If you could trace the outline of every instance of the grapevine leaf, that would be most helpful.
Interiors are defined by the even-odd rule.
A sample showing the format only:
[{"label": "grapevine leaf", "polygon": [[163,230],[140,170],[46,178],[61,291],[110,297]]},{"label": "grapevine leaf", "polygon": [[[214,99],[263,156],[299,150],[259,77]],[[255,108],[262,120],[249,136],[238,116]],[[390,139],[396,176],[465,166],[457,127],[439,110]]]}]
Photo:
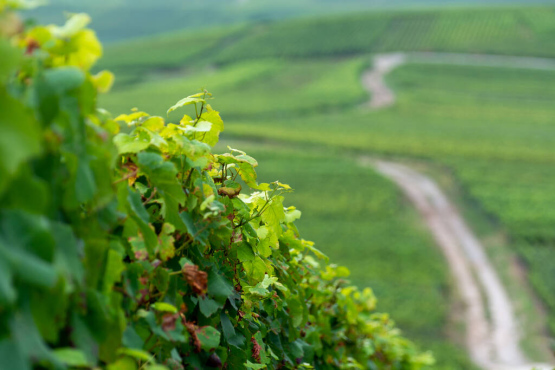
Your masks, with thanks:
[{"label": "grapevine leaf", "polygon": [[127,200],[129,205],[128,209],[131,217],[137,224],[140,229],[145,242],[146,247],[149,254],[154,254],[154,250],[158,242],[156,235],[148,223],[149,219],[149,215],[143,205],[140,195],[136,193],[129,188]]},{"label": "grapevine leaf", "polygon": [[159,132],[164,129],[165,125],[164,120],[162,117],[154,116],[147,119],[142,123],[142,127],[156,133]]},{"label": "grapevine leaf", "polygon": [[93,31],[88,29],[86,30],[82,30],[76,33],[69,42],[74,46],[74,52],[68,55],[68,65],[77,66],[86,70],[92,67],[94,64],[102,54],[102,47]]},{"label": "grapevine leaf", "polygon": [[[261,216],[262,220],[263,220],[278,238],[283,232],[281,222],[285,221],[285,214],[282,202],[283,198],[281,197],[274,197],[270,202]],[[261,203],[262,199],[258,202]],[[259,206],[262,207],[262,204]]]},{"label": "grapevine leaf", "polygon": [[85,79],[85,75],[79,68],[75,67],[61,67],[45,72],[44,77],[50,88],[58,94],[61,95],[68,91],[76,89],[84,83]]},{"label": "grapevine leaf", "polygon": [[9,41],[4,39],[0,39],[0,54],[2,57],[0,60],[0,84],[4,84],[7,78],[17,67],[21,59],[21,56],[18,50],[11,45]]},{"label": "grapevine leaf", "polygon": [[221,272],[212,269],[208,276],[208,293],[220,301],[225,301],[234,291],[233,287],[230,283]]},{"label": "grapevine leaf", "polygon": [[238,348],[240,348],[244,345],[245,341],[245,337],[239,333],[236,332],[234,327],[230,320],[229,316],[222,311],[220,315],[220,320],[224,337],[229,344]]},{"label": "grapevine leaf", "polygon": [[93,76],[93,82],[97,90],[101,93],[105,93],[109,92],[113,85],[115,80],[115,76],[111,72],[104,70],[100,72]]},{"label": "grapevine leaf", "polygon": [[118,350],[118,354],[128,356],[134,358],[138,360],[150,362],[153,360],[153,356],[151,355],[147,352],[142,350],[129,348],[121,348]]},{"label": "grapevine leaf", "polygon": [[211,105],[206,105],[206,113],[203,113],[201,117],[202,119],[211,123],[211,129],[207,134],[203,136],[202,141],[206,143],[211,146],[216,145],[219,140],[219,134],[224,130],[224,125],[222,120],[218,112],[212,109]]},{"label": "grapevine leaf", "polygon": [[174,243],[174,239],[172,235],[175,230],[174,226],[166,222],[162,227],[162,229],[159,235],[159,239],[158,252],[159,256],[162,261],[166,261],[169,259],[174,257],[175,253]]},{"label": "grapevine leaf", "polygon": [[242,262],[246,262],[253,261],[255,257],[251,247],[248,244],[244,243],[242,244],[241,244],[237,250],[237,255],[238,259]]},{"label": "grapevine leaf", "polygon": [[13,175],[20,164],[40,152],[40,135],[39,126],[27,112],[20,102],[12,98],[4,91],[0,88],[0,123],[0,194],[7,183],[8,179]]},{"label": "grapevine leaf", "polygon": [[157,302],[152,305],[152,306],[155,310],[163,312],[176,313],[178,312],[177,308],[174,306],[168,303],[164,302]]},{"label": "grapevine leaf", "polygon": [[79,13],[73,15],[68,19],[64,25],[60,27],[52,26],[51,30],[54,35],[59,38],[68,38],[73,36],[79,31],[85,28],[91,21],[90,16],[84,13]]},{"label": "grapevine leaf", "polygon": [[214,300],[207,297],[201,297],[198,302],[200,310],[203,315],[208,318],[214,314],[217,310],[223,307],[222,305]]},{"label": "grapevine leaf", "polygon": [[249,369],[258,370],[266,368],[267,366],[263,364],[257,364],[253,363],[248,360],[247,361],[244,365],[245,367]]},{"label": "grapevine leaf", "polygon": [[211,122],[205,121],[199,121],[195,126],[189,125],[184,127],[183,130],[187,133],[205,132],[209,132],[211,130],[212,124]]},{"label": "grapevine leaf", "polygon": [[78,349],[70,348],[60,348],[53,351],[54,356],[56,356],[60,361],[66,365],[74,367],[89,367],[91,366],[88,361],[84,353]]},{"label": "grapevine leaf", "polygon": [[121,281],[121,275],[125,268],[125,266],[122,260],[122,256],[114,250],[109,250],[106,262],[105,273],[104,275],[102,289],[105,294],[107,294],[112,291],[113,285],[117,282]]},{"label": "grapevine leaf", "polygon": [[141,135],[133,136],[127,135],[129,134],[120,133],[114,137],[114,144],[117,146],[119,154],[136,153],[140,152],[148,148],[150,145],[151,138],[146,133]]},{"label": "grapevine leaf", "polygon": [[17,370],[27,370],[31,369],[31,365],[29,359],[21,352],[19,348],[18,343],[9,338],[4,338],[0,343],[0,368],[4,369]]},{"label": "grapevine leaf", "polygon": [[140,152],[138,155],[138,164],[140,168],[149,178],[155,187],[166,195],[171,197],[180,204],[183,205],[185,201],[185,194],[177,178],[177,170],[174,164],[170,162],[164,161],[163,157],[156,153],[144,152]]},{"label": "grapevine leaf", "polygon": [[205,326],[200,328],[196,332],[197,336],[201,344],[201,348],[206,351],[209,351],[219,346],[221,333],[213,327],[209,326]]},{"label": "grapevine leaf", "polygon": [[186,98],[182,99],[168,109],[167,114],[168,114],[181,107],[197,103],[205,103],[205,100],[199,97],[193,97],[191,96]]},{"label": "grapevine leaf", "polygon": [[7,248],[3,245],[0,239],[0,304],[4,305],[8,303],[12,303],[16,300],[17,295],[16,291],[13,285],[13,275],[11,267],[8,260],[9,256]]}]

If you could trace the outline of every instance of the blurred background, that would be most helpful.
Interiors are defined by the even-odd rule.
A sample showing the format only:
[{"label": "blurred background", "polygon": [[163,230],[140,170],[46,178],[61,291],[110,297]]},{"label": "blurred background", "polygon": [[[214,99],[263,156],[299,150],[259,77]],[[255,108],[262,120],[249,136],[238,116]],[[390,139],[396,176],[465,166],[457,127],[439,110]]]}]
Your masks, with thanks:
[{"label": "blurred background", "polygon": [[[63,23],[65,12],[88,12],[93,18],[92,26],[105,44],[105,56],[97,69],[108,69],[116,73],[116,85],[99,103],[115,115],[134,108],[161,115],[179,99],[206,87],[216,97],[210,104],[221,113],[226,125],[221,150],[227,145],[243,149],[260,161],[259,176],[263,181],[281,180],[296,189],[287,202],[304,212],[299,224],[304,238],[312,240],[337,263],[350,267],[355,284],[372,287],[379,298],[379,310],[390,312],[407,336],[436,353],[438,369],[473,369],[464,347],[464,310],[445,259],[413,207],[394,184],[357,160],[362,156],[401,162],[433,178],[458,206],[480,239],[511,296],[523,335],[522,346],[531,360],[551,361],[550,348],[555,329],[555,1],[463,0],[160,0],[50,0],[52,4],[29,13],[42,22]],[[375,58],[386,62],[381,71],[376,69]],[[385,94],[385,104],[375,102]]]}]

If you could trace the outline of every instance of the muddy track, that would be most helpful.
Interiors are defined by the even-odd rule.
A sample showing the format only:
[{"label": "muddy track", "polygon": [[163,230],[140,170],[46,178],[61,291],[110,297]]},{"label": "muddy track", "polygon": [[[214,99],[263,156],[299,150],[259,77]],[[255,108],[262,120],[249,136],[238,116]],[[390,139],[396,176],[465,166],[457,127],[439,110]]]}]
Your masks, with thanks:
[{"label": "muddy track", "polygon": [[[495,370],[553,369],[552,365],[529,363],[520,346],[520,330],[511,300],[497,273],[489,260],[481,243],[465,222],[458,211],[433,180],[404,165],[383,161],[375,161],[365,157],[361,161],[367,165],[372,165],[379,172],[397,184],[416,208],[443,252],[456,283],[459,294],[465,306],[466,346],[472,361],[482,369]],[[363,74],[362,83],[372,96],[368,104],[371,109],[383,108],[395,104],[395,93],[385,85],[384,76],[395,68],[409,61],[449,64],[491,66],[534,69],[555,69],[555,61],[546,59],[513,57],[482,56],[454,54],[420,53],[407,54],[397,53],[375,56],[373,67]]]}]

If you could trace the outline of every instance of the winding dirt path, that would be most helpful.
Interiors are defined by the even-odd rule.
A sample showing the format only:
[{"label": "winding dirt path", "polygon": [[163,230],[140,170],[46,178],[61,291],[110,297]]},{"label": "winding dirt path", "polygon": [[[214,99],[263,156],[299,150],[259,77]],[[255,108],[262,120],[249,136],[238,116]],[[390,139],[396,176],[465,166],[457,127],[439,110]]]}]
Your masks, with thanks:
[{"label": "winding dirt path", "polygon": [[370,108],[375,109],[383,108],[391,106],[395,103],[396,97],[394,92],[389,88],[385,82],[385,76],[396,68],[406,63],[411,62],[434,64],[445,64],[471,66],[516,68],[543,70],[555,70],[555,59],[528,57],[469,54],[425,52],[411,52],[409,53],[399,53],[379,54],[374,57],[372,66],[362,74],[362,83],[364,87],[370,94],[370,100],[367,104]]},{"label": "winding dirt path", "polygon": [[362,78],[362,82],[366,90],[370,92],[371,99],[368,103],[368,106],[374,109],[381,108],[393,105],[395,102],[395,93],[385,84],[384,77],[391,71],[406,62],[406,55],[402,53],[396,53],[392,54],[384,54],[378,55],[374,58],[372,67],[364,72]]},{"label": "winding dirt path", "polygon": [[[489,370],[508,370],[553,369],[552,365],[530,363],[524,354],[519,344],[521,337],[519,327],[510,298],[497,273],[489,260],[481,243],[465,222],[458,211],[433,180],[404,165],[383,161],[376,161],[364,156],[362,163],[370,164],[400,187],[419,212],[445,256],[465,306],[466,338],[466,345],[473,362],[481,368]],[[373,67],[363,74],[362,83],[371,96],[368,106],[375,110],[395,104],[395,93],[385,85],[384,76],[397,67],[409,61],[431,63],[555,70],[555,60],[538,58],[432,53],[395,53],[377,55],[374,59]]]},{"label": "winding dirt path", "polygon": [[491,370],[512,370],[551,369],[554,367],[544,364],[532,364],[526,358],[519,344],[520,337],[519,328],[510,299],[500,279],[488,258],[480,242],[467,225],[458,211],[433,180],[401,164],[383,161],[375,161],[365,158],[364,163],[371,163],[380,173],[389,178],[400,187],[419,212],[445,256],[456,282],[458,290],[465,305],[466,343],[471,359],[481,368]]}]

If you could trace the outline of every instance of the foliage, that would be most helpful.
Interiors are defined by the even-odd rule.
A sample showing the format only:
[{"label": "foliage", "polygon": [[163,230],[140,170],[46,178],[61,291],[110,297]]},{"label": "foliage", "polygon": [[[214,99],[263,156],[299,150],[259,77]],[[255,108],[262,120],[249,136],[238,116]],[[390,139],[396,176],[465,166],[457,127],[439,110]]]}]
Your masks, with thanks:
[{"label": "foliage", "polygon": [[0,85],[1,122],[0,193],[2,204],[0,215],[0,367],[13,369],[46,368],[168,369],[217,367],[240,368],[384,368],[417,369],[432,362],[429,354],[421,354],[401,335],[387,315],[375,313],[375,297],[370,289],[359,291],[344,280],[349,270],[331,264],[311,243],[300,238],[294,223],[301,212],[283,206],[283,195],[291,190],[283,183],[257,183],[256,160],[237,149],[220,155],[211,153],[224,126],[219,114],[208,103],[211,94],[204,92],[182,99],[168,111],[194,106],[194,117],[184,116],[177,125],[139,111],[114,118],[96,106],[97,94],[108,90],[114,78],[108,71],[93,75],[88,71],[103,52],[93,32],[85,28],[90,19],[84,14],[73,15],[64,26],[38,26],[24,31],[9,11],[9,3],[2,2]]},{"label": "foliage", "polygon": [[[389,313],[405,336],[433,352],[436,362],[431,368],[439,370],[474,369],[460,343],[453,343],[448,333],[454,327],[450,321],[450,303],[455,292],[450,289],[451,276],[440,250],[433,243],[427,230],[422,228],[417,215],[396,186],[370,168],[362,168],[353,158],[333,149],[309,148],[305,145],[277,144],[270,142],[263,144],[259,141],[246,142],[238,137],[243,149],[256,157],[260,164],[257,172],[262,179],[272,176],[285,182],[295,184],[295,191],[287,197],[285,205],[293,204],[303,211],[303,217],[295,223],[304,236],[310,238],[337,264],[348,266],[351,273],[349,279],[359,287],[371,286],[379,301],[379,310]],[[225,137],[226,141],[235,145],[233,138]]]}]

